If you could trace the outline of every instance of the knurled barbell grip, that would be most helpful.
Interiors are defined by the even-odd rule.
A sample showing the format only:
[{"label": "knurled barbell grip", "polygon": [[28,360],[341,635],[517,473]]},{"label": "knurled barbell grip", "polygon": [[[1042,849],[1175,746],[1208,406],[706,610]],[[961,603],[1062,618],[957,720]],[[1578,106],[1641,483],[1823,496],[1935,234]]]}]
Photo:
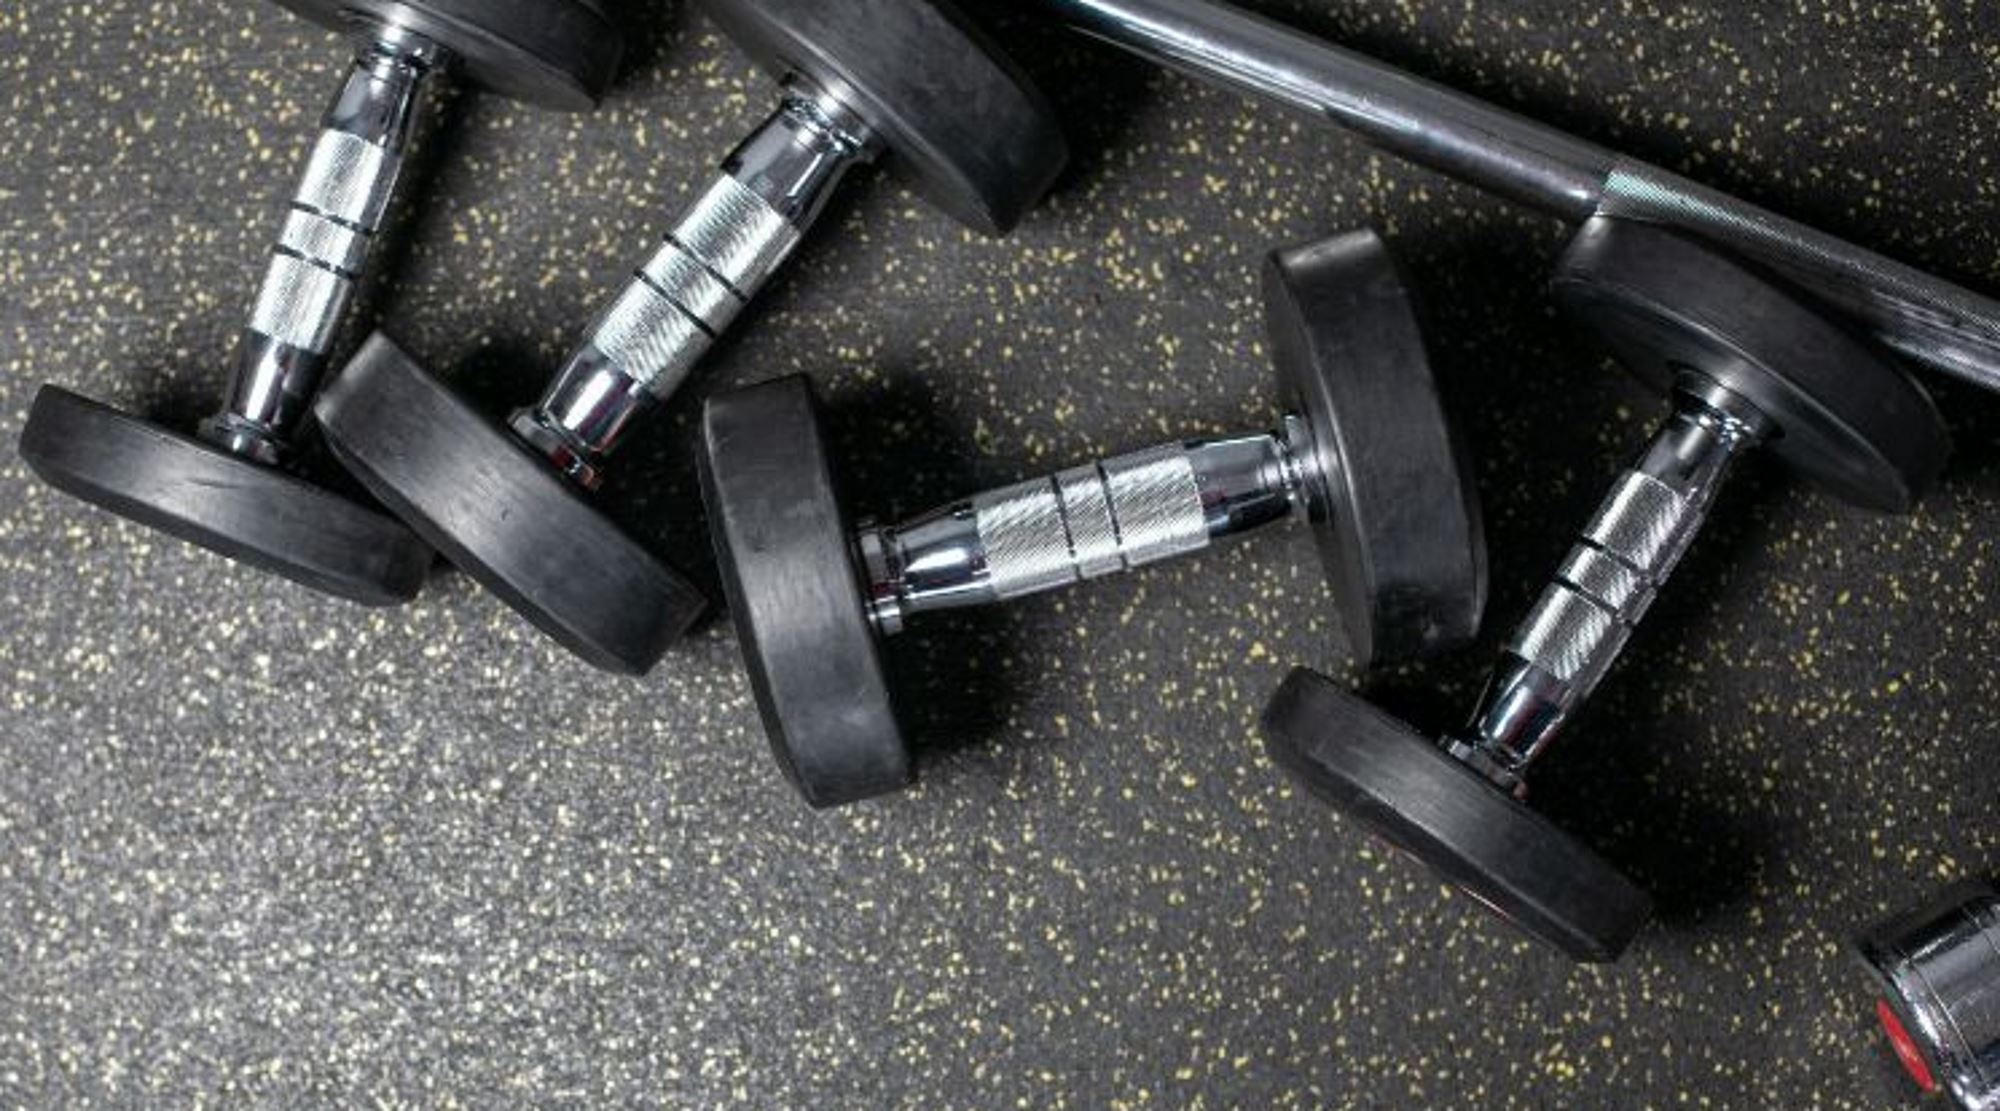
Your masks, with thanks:
[{"label": "knurled barbell grip", "polygon": [[293,426],[311,402],[336,333],[348,309],[401,174],[416,100],[426,76],[447,58],[444,48],[399,29],[389,29],[362,42],[341,88],[328,109],[300,185],[291,203],[239,344],[227,402],[222,412],[203,427],[208,438],[243,454],[275,463]]}]

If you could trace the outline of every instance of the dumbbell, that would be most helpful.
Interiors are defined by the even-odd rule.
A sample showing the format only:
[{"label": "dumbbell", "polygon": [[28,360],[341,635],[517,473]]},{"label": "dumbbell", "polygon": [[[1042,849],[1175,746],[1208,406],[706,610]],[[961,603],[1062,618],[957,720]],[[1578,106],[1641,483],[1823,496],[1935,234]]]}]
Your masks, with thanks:
[{"label": "dumbbell", "polygon": [[1700,530],[1725,480],[1742,457],[1758,446],[1837,497],[1879,511],[1907,512],[1941,469],[1949,448],[1945,428],[1929,397],[1903,371],[1748,266],[1661,226],[1598,218],[1586,223],[1566,250],[1555,277],[1555,296],[1573,318],[1598,334],[1623,365],[1672,397],[1675,413],[1616,484],[1526,621],[1513,634],[1469,727],[1435,742],[1312,671],[1294,671],[1268,706],[1262,722],[1272,757],[1320,797],[1397,845],[1528,933],[1587,963],[1615,960],[1650,915],[1650,898],[1602,858],[1525,805],[1527,772],[1571,722],[1605,675]]},{"label": "dumbbell", "polygon": [[371,341],[317,408],[332,452],[421,535],[555,639],[599,667],[634,674],[646,672],[702,607],[696,592],[583,498],[603,481],[606,459],[684,380],[740,313],[794,253],[848,170],[886,154],[936,206],[981,233],[1003,235],[1043,193],[1066,161],[1065,143],[1050,111],[1028,82],[947,0],[706,0],[705,9],[734,41],[780,79],[779,106],[724,162],[717,178],[603,314],[537,403],[515,414],[506,430],[490,423],[387,340]]},{"label": "dumbbell", "polygon": [[1899,1063],[1925,1094],[1944,1094],[1965,1111],[2000,1110],[2000,893],[1984,881],[1959,884],[1924,906],[1876,925],[1856,942],[1856,951],[1879,993],[1874,1014]]},{"label": "dumbbell", "polygon": [[1272,255],[1264,270],[1264,292],[1274,361],[1290,411],[1276,432],[1176,444],[1090,464],[960,501],[897,525],[851,527],[833,480],[814,391],[804,377],[786,378],[710,399],[702,422],[702,485],[725,590],[767,736],[781,766],[810,804],[827,807],[888,793],[912,781],[911,759],[884,674],[881,643],[919,615],[1001,602],[1145,566],[1295,518],[1309,522],[1355,654],[1363,660],[1412,657],[1459,645],[1476,633],[1485,599],[1484,545],[1474,489],[1438,400],[1421,334],[1396,267],[1375,235],[1360,233]]},{"label": "dumbbell", "polygon": [[328,110],[237,348],[225,405],[189,437],[50,384],[39,390],[21,439],[21,456],[45,481],[65,492],[203,547],[334,595],[376,606],[408,601],[419,592],[434,557],[427,544],[390,515],[335,493],[297,473],[293,442],[321,379],[405,162],[417,97],[431,76],[450,69],[484,89],[546,107],[580,111],[596,102],[614,76],[623,46],[615,28],[595,0],[281,0],[283,7],[355,38],[355,58]]}]

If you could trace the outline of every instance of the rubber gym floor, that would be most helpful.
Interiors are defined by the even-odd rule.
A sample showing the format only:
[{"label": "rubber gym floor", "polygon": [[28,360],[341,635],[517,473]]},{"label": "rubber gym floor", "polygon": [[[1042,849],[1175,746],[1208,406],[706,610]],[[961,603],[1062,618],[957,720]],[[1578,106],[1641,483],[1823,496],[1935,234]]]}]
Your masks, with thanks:
[{"label": "rubber gym floor", "polygon": [[[1885,1107],[1894,1099],[1843,939],[1860,924],[1996,863],[1994,539],[2000,528],[2000,399],[1930,375],[1960,448],[1943,485],[1913,519],[1872,518],[1753,462],[1594,705],[1538,779],[1535,802],[1657,892],[1662,915],[1619,966],[1580,969],[1532,946],[1294,790],[1261,754],[1255,715],[1292,665],[1328,668],[1436,729],[1471,708],[1488,662],[1622,462],[1664,412],[1553,312],[1542,286],[1565,229],[1288,115],[1031,26],[1009,34],[1064,114],[1078,158],[1056,194],[1007,242],[978,240],[872,171],[848,187],[811,245],[613,477],[607,497],[624,523],[714,587],[691,458],[700,393],[789,372],[812,373],[829,394],[850,499],[880,517],[1160,439],[1264,427],[1275,417],[1255,276],[1267,249],[1365,225],[1385,234],[1425,297],[1445,395],[1476,451],[1494,564],[1488,635],[1480,648],[1428,667],[1355,675],[1300,530],[1008,608],[931,622],[896,647],[905,708],[926,744],[918,790],[839,813],[804,809],[769,763],[726,619],[711,618],[645,682],[596,675],[449,572],[411,608],[375,613],[316,598],[88,509],[33,482],[11,448],[42,381],[190,424],[217,402],[232,341],[343,51],[335,38],[258,2],[103,0],[0,8],[0,1099],[19,1106],[209,1104],[828,1106]],[[1989,291],[2000,287],[1993,203],[2000,10],[1983,4],[1258,0],[1264,11]],[[384,326],[495,412],[529,399],[593,311],[771,102],[771,88],[694,12],[672,3],[634,14],[629,75],[599,113],[561,117],[470,94],[434,102],[393,248],[351,338]]]}]

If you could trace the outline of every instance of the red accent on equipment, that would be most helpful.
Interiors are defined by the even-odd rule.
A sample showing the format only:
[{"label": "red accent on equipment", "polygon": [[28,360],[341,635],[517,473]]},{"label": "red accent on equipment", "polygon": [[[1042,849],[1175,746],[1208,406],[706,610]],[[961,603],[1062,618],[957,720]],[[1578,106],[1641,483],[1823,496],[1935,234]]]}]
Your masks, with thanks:
[{"label": "red accent on equipment", "polygon": [[1926,1059],[1894,1011],[1885,1000],[1877,1000],[1876,1011],[1878,1022],[1889,1039],[1898,1059],[1911,1077],[1927,1095],[1935,1093],[1939,1088]]}]

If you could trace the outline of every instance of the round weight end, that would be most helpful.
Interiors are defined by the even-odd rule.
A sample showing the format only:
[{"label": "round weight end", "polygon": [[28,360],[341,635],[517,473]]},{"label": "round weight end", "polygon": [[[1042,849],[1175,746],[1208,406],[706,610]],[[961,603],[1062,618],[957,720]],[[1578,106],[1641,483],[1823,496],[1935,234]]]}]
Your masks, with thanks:
[{"label": "round weight end", "polygon": [[1333,592],[1358,659],[1372,663],[1432,655],[1461,646],[1477,635],[1487,599],[1487,562],[1481,514],[1469,459],[1441,404],[1415,308],[1388,249],[1374,233],[1363,231],[1271,254],[1264,271],[1266,309],[1275,365],[1287,400],[1309,428],[1308,443],[1295,446],[1308,461],[1308,510]]},{"label": "round weight end", "polygon": [[452,51],[466,77],[478,85],[507,97],[555,109],[581,112],[597,104],[616,77],[625,42],[620,30],[595,0],[275,0],[282,6],[321,25],[343,31],[355,29],[358,20],[405,26]]},{"label": "round weight end", "polygon": [[323,391],[315,407],[329,449],[375,496],[447,557],[563,646],[602,670],[644,675],[704,610],[699,591],[634,541],[505,432],[471,409],[384,336],[372,336],[345,370]]},{"label": "round weight end", "polygon": [[389,516],[279,470],[254,463],[187,436],[172,432],[55,386],[44,386],[37,394],[20,442],[20,456],[44,481],[70,495],[219,554],[341,598],[374,607],[407,603],[420,592],[435,556],[418,537]]},{"label": "round weight end", "polygon": [[1948,430],[1929,396],[1908,374],[1786,289],[1709,246],[1655,225],[1598,216],[1577,233],[1558,265],[1554,288],[1558,301],[1580,322],[1595,331],[1626,367],[1663,391],[1688,370],[1704,376],[1754,404],[1778,429],[1769,446],[1780,459],[1836,496],[1864,507],[1889,512],[1909,512],[1942,471],[1950,450]]},{"label": "round weight end", "polygon": [[1877,1022],[1902,1068],[1924,1094],[1933,1094],[1940,1089],[1924,1053],[1910,1034],[1900,1018],[1886,999],[1878,999],[1875,1008]]},{"label": "round weight end", "polygon": [[900,169],[930,201],[967,226],[989,236],[1005,235],[1042,198],[1068,161],[1067,145],[1054,114],[1026,76],[951,0],[704,0],[703,8],[744,51],[774,75],[803,74],[850,106],[881,135]]},{"label": "round weight end", "polygon": [[2000,991],[2000,894],[1983,881],[1957,884],[1920,908],[1876,925],[1855,942],[1855,950],[1879,994],[1876,1016],[1905,1072],[1926,1091],[1947,1091],[1959,1106],[1984,1111],[2000,1109]]},{"label": "round weight end", "polygon": [[1557,948],[1581,963],[1616,961],[1651,916],[1650,898],[1585,846],[1451,758],[1435,744],[1322,676],[1300,669],[1288,678],[1262,716],[1267,748],[1274,761],[1317,796],[1409,854],[1525,932]]},{"label": "round weight end", "polygon": [[704,406],[702,485],[727,599],[768,738],[781,767],[811,805],[822,807],[851,803],[902,789],[912,781],[911,758],[896,718],[875,632],[866,614],[862,582],[826,452],[816,398],[807,378],[790,377],[711,398]]}]

